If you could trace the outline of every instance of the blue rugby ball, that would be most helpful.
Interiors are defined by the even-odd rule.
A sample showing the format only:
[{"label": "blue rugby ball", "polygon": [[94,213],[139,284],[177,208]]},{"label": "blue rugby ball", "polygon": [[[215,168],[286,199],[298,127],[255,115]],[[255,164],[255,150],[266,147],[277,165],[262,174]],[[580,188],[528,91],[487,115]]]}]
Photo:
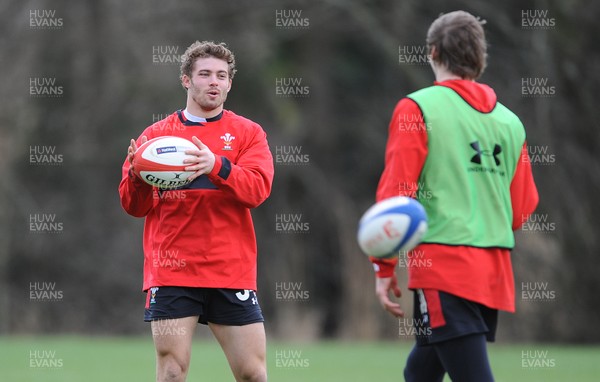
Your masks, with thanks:
[{"label": "blue rugby ball", "polygon": [[357,236],[358,243],[361,249],[366,255],[381,258],[387,258],[395,256],[399,251],[409,251],[419,244],[427,230],[427,215],[422,205],[414,199],[403,196],[399,196],[383,200],[375,204],[366,211],[360,219]]}]

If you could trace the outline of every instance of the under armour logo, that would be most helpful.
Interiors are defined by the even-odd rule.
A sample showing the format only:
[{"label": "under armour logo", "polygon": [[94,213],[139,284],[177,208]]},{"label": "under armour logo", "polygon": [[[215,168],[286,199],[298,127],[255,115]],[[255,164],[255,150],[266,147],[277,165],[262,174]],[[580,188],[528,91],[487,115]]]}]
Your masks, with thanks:
[{"label": "under armour logo", "polygon": [[495,144],[492,152],[489,150],[481,149],[478,141],[470,142],[470,145],[477,153],[471,158],[471,162],[478,164],[482,164],[482,158],[481,160],[482,155],[489,156],[493,156],[496,166],[500,166],[500,160],[497,155],[502,152],[502,148],[499,144]]}]

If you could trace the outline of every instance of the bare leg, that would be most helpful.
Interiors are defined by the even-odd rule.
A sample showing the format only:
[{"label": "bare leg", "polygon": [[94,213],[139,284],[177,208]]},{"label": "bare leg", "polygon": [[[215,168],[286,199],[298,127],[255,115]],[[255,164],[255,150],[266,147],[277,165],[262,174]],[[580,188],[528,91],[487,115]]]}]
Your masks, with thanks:
[{"label": "bare leg", "polygon": [[226,356],[232,371],[237,382],[267,382],[266,359],[266,337],[263,323],[257,323],[240,326],[232,326],[209,323],[209,326],[220,344]]},{"label": "bare leg", "polygon": [[198,321],[198,316],[193,316],[177,319],[169,319],[152,321],[151,325],[153,338],[156,350],[156,382],[181,382],[185,381],[189,368],[191,352],[191,347],[194,330]]}]

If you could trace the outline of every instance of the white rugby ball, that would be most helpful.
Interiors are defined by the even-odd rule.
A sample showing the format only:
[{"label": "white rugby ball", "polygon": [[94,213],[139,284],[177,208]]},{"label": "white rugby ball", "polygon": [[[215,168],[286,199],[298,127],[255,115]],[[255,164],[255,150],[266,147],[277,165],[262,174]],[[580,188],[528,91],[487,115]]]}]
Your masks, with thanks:
[{"label": "white rugby ball", "polygon": [[153,186],[161,188],[175,188],[183,186],[189,183],[188,177],[194,173],[193,171],[185,171],[185,167],[189,165],[183,163],[183,160],[191,156],[185,154],[185,150],[193,150],[198,148],[194,143],[184,138],[172,136],[162,136],[149,140],[140,146],[134,155],[133,162],[134,173],[147,183]]},{"label": "white rugby ball", "polygon": [[427,230],[427,215],[422,205],[414,199],[402,196],[386,199],[373,205],[365,212],[360,220],[357,237],[360,248],[366,255],[381,258],[393,257],[400,251],[409,251],[419,244]]}]

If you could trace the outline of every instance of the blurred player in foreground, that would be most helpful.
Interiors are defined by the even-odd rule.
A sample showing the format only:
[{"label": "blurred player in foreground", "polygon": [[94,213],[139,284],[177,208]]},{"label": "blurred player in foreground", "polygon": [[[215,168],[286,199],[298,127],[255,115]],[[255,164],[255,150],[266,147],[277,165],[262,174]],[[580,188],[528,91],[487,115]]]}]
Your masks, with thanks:
[{"label": "blurred player in foreground", "polygon": [[[495,93],[489,86],[475,82],[486,66],[486,42],[483,27],[484,22],[464,11],[456,11],[441,16],[433,22],[428,31],[426,40],[435,77],[434,85],[410,94],[397,104],[390,123],[384,170],[377,191],[377,201],[401,194],[414,197],[425,207],[429,220],[429,229],[421,244],[405,256],[409,275],[408,288],[414,291],[414,324],[417,333],[416,344],[408,358],[404,373],[406,381],[441,381],[446,373],[455,381],[487,382],[494,380],[487,355],[486,341],[494,341],[498,310],[515,312],[514,282],[510,256],[514,243],[513,230],[517,230],[538,205],[538,194],[532,175],[527,150],[524,127],[517,116],[497,101]],[[401,296],[395,272],[398,259],[380,260],[372,258],[376,274],[376,293],[383,307],[397,318],[404,315],[400,305],[390,299],[390,292],[397,297]]]},{"label": "blurred player in foreground", "polygon": [[[146,218],[143,238],[144,254],[143,290],[147,292],[145,321],[150,321],[157,359],[156,372],[158,381],[185,381],[189,368],[193,334],[198,322],[208,325],[224,351],[236,381],[266,381],[266,340],[262,314],[256,294],[257,252],[255,235],[250,209],[259,206],[270,194],[274,171],[272,158],[264,131],[258,124],[224,109],[223,105],[231,88],[235,67],[234,55],[225,45],[206,41],[193,43],[182,56],[181,82],[187,94],[186,107],[147,128],[136,141],[132,140],[122,170],[123,177],[119,187],[122,206],[129,215]],[[132,158],[139,145],[152,138],[166,135],[179,136],[193,141],[199,149],[186,152],[194,157],[188,160],[186,171],[195,171],[188,185],[177,189],[155,189],[135,176],[131,168]]]}]

